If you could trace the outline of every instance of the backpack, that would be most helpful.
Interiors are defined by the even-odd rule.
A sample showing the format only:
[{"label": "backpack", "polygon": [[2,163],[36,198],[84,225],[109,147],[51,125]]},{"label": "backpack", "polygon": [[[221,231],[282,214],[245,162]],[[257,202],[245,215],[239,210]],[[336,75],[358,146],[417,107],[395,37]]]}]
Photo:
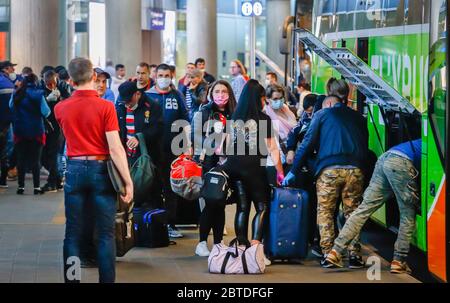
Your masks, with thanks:
[{"label": "backpack", "polygon": [[134,190],[134,201],[143,201],[148,197],[148,193],[155,179],[156,175],[156,167],[153,162],[147,150],[145,139],[143,134],[140,133],[136,136],[139,141],[140,152],[141,154],[132,166],[130,170],[131,176],[133,182]]}]

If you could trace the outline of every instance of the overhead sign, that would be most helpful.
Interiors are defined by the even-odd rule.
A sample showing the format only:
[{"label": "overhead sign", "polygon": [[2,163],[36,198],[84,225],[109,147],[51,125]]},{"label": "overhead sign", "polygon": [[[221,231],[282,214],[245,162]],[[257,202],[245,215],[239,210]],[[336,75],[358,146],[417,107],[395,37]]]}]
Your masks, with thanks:
[{"label": "overhead sign", "polygon": [[155,9],[149,9],[148,14],[148,23],[149,21],[148,28],[150,30],[157,30],[161,31],[165,30],[165,24],[166,14],[163,10]]},{"label": "overhead sign", "polygon": [[257,17],[262,15],[263,11],[263,6],[261,2],[259,1],[242,1],[241,4],[241,12],[242,16],[249,17]]},{"label": "overhead sign", "polygon": [[263,12],[263,6],[261,2],[258,1],[253,3],[253,12],[254,16],[261,16]]},{"label": "overhead sign", "polygon": [[241,5],[241,12],[243,16],[249,17],[253,15],[253,5],[251,1],[243,1]]}]

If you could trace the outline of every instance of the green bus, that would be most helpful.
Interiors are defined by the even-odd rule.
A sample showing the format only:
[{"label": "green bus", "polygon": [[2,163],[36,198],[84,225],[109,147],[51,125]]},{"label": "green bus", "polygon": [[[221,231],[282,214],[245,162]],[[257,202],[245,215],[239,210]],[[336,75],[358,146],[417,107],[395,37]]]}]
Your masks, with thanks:
[{"label": "green bus", "polygon": [[[378,78],[378,82],[367,79],[368,85],[378,89],[378,96],[383,96],[383,91],[396,91],[379,98],[376,103],[372,94],[364,89],[352,89],[352,106],[367,117],[370,136],[369,146],[378,156],[396,144],[419,137],[423,139],[421,177],[421,210],[416,219],[416,232],[412,243],[427,255],[429,272],[442,281],[448,281],[450,270],[447,265],[450,260],[450,225],[448,221],[450,209],[446,195],[447,185],[446,176],[450,168],[450,159],[446,155],[448,151],[448,108],[447,81],[448,71],[446,64],[448,57],[447,49],[448,11],[447,0],[297,0],[295,24],[297,29],[306,29],[329,50],[307,46],[302,39],[295,40],[294,49],[295,57],[293,71],[297,80],[301,77],[310,82],[314,93],[325,94],[326,82],[332,77],[343,77],[355,84],[364,80],[364,75],[354,80],[352,73],[344,73],[326,57],[332,49],[340,56],[346,56],[345,52],[339,51],[345,48],[351,51],[353,55],[367,64],[366,78]],[[375,213],[372,220],[390,230],[397,231],[399,223],[399,212],[396,203],[388,203]],[[345,70],[353,70],[349,65]],[[413,110],[405,110],[409,105]],[[400,103],[396,108],[395,102]]]}]

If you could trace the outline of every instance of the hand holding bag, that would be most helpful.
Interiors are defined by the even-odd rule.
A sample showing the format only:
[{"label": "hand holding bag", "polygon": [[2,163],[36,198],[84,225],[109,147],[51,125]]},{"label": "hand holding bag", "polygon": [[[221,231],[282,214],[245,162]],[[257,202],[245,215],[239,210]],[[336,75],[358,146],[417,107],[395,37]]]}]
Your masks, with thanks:
[{"label": "hand holding bag", "polygon": [[125,182],[124,182],[120,173],[114,163],[112,159],[111,159],[107,161],[107,167],[109,176],[113,186],[116,192],[121,195],[125,195],[126,193],[125,186]]}]

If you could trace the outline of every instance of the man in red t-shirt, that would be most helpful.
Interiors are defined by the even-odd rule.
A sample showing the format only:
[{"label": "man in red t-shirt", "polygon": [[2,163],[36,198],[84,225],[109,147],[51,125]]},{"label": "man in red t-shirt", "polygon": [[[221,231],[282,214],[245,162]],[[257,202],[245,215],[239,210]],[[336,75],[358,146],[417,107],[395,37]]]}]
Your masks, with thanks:
[{"label": "man in red t-shirt", "polygon": [[[64,277],[66,282],[80,282],[80,246],[82,242],[83,226],[91,223],[87,217],[94,218],[98,236],[97,256],[101,283],[113,283],[115,279],[115,230],[116,196],[113,186],[108,175],[107,161],[111,159],[117,168],[125,184],[125,193],[121,198],[128,204],[133,198],[133,186],[124,149],[120,141],[118,121],[113,103],[100,98],[94,89],[95,75],[92,63],[88,59],[76,58],[69,63],[69,73],[76,89],[72,97],[58,104],[55,108],[55,116],[63,131],[67,144],[68,163],[65,188],[66,228],[64,244]],[[86,209],[93,209],[93,215],[86,216]]]}]

